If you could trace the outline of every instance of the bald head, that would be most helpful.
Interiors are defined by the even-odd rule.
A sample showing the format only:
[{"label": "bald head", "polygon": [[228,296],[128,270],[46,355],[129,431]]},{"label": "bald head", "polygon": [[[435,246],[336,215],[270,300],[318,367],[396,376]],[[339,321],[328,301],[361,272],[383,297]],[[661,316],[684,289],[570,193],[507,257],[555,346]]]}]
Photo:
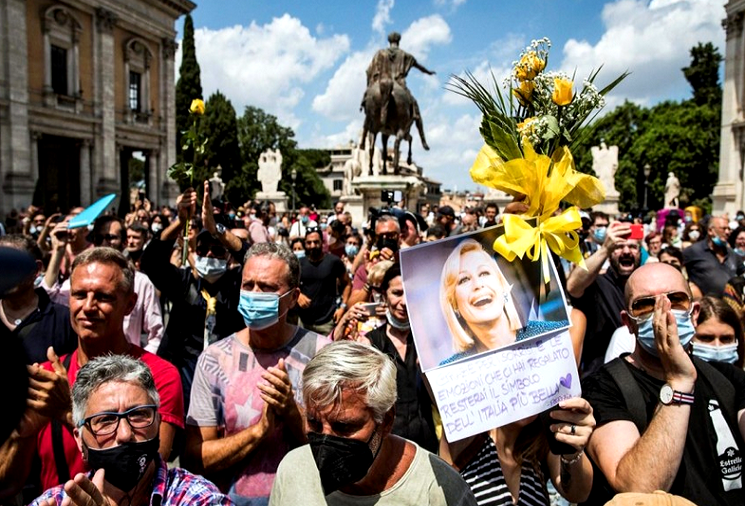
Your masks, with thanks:
[{"label": "bald head", "polygon": [[658,262],[643,265],[634,271],[630,276],[625,287],[625,298],[626,308],[630,307],[631,302],[639,298],[657,295],[677,291],[682,291],[691,295],[690,289],[688,284],[680,271],[670,265]]},{"label": "bald head", "polygon": [[724,243],[728,238],[731,231],[729,225],[729,221],[725,218],[721,216],[714,216],[709,221],[707,229],[708,239],[713,242],[714,245],[722,247],[727,245]]}]

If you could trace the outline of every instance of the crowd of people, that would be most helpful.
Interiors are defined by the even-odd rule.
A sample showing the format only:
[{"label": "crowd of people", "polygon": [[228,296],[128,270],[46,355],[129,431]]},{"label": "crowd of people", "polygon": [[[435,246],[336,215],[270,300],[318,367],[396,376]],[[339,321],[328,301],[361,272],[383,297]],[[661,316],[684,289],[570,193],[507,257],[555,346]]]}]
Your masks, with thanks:
[{"label": "crowd of people", "polygon": [[[545,416],[532,416],[460,441],[448,441],[419,363],[410,324],[400,264],[399,250],[499,225],[500,209],[491,203],[457,212],[449,205],[408,210],[396,205],[371,212],[366,223],[355,223],[341,201],[327,214],[300,204],[297,214],[278,213],[272,203],[248,202],[236,208],[188,189],[171,205],[156,209],[143,197],[123,219],[105,212],[88,227],[67,227],[82,208],[47,216],[35,207],[6,219],[0,246],[26,252],[37,263],[34,272],[0,297],[0,334],[24,347],[29,376],[26,408],[20,423],[0,448],[0,504],[68,505],[211,504],[356,504],[545,505],[565,502],[593,504],[648,504],[632,493],[669,492],[698,504],[743,505],[742,461],[745,403],[745,292],[745,212],[734,217],[702,216],[699,209],[661,210],[651,221],[584,211],[580,236],[585,268],[556,259],[570,308],[571,336],[582,381],[582,396],[566,400]],[[507,296],[507,282],[492,255],[473,240],[465,237],[449,255],[442,273],[436,273],[442,311],[456,352],[445,364],[543,332],[566,326],[566,322],[521,322]],[[520,212],[524,204],[513,201],[503,212]]]}]

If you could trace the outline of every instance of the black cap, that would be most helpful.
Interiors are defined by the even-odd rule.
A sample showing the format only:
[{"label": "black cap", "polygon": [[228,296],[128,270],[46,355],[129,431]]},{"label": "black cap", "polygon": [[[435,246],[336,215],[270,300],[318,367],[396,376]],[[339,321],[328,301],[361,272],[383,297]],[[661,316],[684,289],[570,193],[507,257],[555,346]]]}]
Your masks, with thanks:
[{"label": "black cap", "polygon": [[442,215],[446,216],[455,217],[455,213],[452,207],[447,205],[445,206],[439,207],[438,211],[438,215]]}]

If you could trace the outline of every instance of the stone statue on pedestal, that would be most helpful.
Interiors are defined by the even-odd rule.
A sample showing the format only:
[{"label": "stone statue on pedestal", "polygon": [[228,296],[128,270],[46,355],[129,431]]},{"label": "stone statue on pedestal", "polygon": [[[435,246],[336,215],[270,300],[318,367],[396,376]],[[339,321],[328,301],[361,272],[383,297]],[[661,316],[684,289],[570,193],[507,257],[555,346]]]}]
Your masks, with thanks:
[{"label": "stone statue on pedestal", "polygon": [[256,176],[262,185],[262,192],[266,194],[277,194],[277,187],[282,175],[281,169],[283,157],[279,149],[274,150],[269,149],[261,154],[258,162],[259,168]]},{"label": "stone statue on pedestal", "polygon": [[225,184],[221,178],[222,169],[219,164],[216,169],[213,173],[213,177],[209,180],[210,186],[210,196],[212,200],[219,200],[223,196],[225,188]]},{"label": "stone statue on pedestal", "polygon": [[591,151],[593,159],[593,163],[592,167],[597,176],[603,184],[606,190],[606,194],[610,194],[615,193],[615,173],[618,167],[618,146],[608,146],[602,140],[600,147],[596,146],[591,147]]},{"label": "stone statue on pedestal", "polygon": [[664,208],[671,208],[675,209],[679,208],[680,183],[679,181],[673,172],[669,172],[665,187],[665,195]]}]

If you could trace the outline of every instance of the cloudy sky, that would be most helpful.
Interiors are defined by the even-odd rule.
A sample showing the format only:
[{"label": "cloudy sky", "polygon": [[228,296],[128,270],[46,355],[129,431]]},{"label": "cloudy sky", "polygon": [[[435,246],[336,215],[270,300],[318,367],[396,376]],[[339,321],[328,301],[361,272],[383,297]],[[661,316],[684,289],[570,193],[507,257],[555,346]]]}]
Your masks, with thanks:
[{"label": "cloudy sky", "polygon": [[720,24],[725,15],[724,0],[613,0],[500,0],[323,0],[318,2],[239,0],[201,0],[193,14],[197,52],[205,98],[218,89],[231,100],[239,115],[247,105],[257,106],[278,117],[281,123],[293,128],[301,148],[328,148],[359,139],[364,116],[358,109],[365,85],[365,70],[375,50],[387,46],[387,33],[398,30],[402,35],[401,46],[437,75],[427,76],[412,68],[407,81],[420,106],[430,151],[425,153],[414,130],[413,159],[427,175],[443,183],[443,188],[478,189],[467,173],[482,143],[477,129],[481,118],[475,106],[444,88],[451,76],[468,70],[485,80],[491,70],[502,80],[524,46],[545,35],[553,42],[548,68],[583,76],[603,64],[597,84],[601,86],[627,69],[633,73],[609,96],[607,111],[627,99],[645,106],[664,100],[688,98],[691,90],[680,69],[690,63],[689,50],[699,42],[712,42],[724,55],[724,32]]}]

